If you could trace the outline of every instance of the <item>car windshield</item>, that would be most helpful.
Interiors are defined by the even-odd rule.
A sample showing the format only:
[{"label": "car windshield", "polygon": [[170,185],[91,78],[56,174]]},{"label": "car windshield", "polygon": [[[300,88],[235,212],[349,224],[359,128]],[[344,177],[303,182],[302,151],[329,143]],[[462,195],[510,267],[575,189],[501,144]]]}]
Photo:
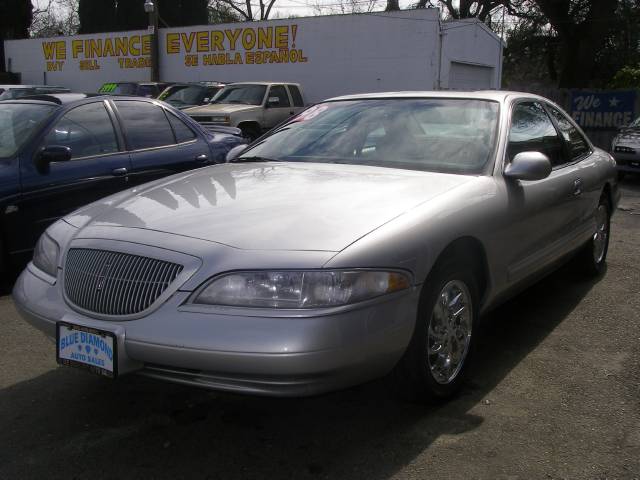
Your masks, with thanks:
[{"label": "car windshield", "polygon": [[227,86],[220,90],[210,103],[229,103],[253,105],[261,105],[263,101],[266,91],[266,85],[237,85],[233,86]]},{"label": "car windshield", "polygon": [[38,127],[56,108],[55,106],[32,104],[0,103],[0,158],[10,157],[16,153]]},{"label": "car windshield", "polygon": [[169,92],[170,93],[161,99],[175,106],[190,105],[199,105],[207,94],[207,89],[206,87],[194,85],[194,86],[179,87]]},{"label": "car windshield", "polygon": [[431,98],[427,99],[385,99],[327,102],[309,108],[243,154],[237,161],[262,158],[279,161],[288,161],[361,164],[397,168],[477,175],[483,171],[493,151],[497,133],[498,103],[484,100]]}]

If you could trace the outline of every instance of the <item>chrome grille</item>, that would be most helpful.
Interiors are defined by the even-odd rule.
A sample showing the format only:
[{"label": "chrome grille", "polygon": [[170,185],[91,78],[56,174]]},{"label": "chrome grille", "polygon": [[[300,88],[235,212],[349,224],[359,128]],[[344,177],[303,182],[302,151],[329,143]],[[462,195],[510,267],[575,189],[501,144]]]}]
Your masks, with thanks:
[{"label": "chrome grille", "polygon": [[78,307],[93,312],[106,315],[131,315],[146,310],[165,291],[183,269],[182,265],[146,257],[118,252],[84,248],[71,248],[67,255],[64,274],[65,290],[68,300]]}]

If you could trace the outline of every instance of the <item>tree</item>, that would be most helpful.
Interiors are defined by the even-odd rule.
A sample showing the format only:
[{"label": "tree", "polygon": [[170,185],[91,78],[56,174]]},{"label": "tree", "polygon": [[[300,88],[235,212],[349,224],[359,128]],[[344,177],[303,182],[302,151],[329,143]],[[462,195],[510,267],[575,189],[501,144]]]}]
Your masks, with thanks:
[{"label": "tree", "polygon": [[78,9],[78,14],[80,25],[78,32],[79,34],[90,33],[103,32],[116,30],[116,0],[79,0]]},{"label": "tree", "polygon": [[246,21],[263,20],[267,20],[269,17],[273,6],[276,0],[258,0],[259,2],[257,6],[259,7],[257,11],[253,8],[256,4],[251,4],[252,0],[218,0],[218,4],[227,6],[232,10],[239,15],[241,19]]},{"label": "tree", "polygon": [[27,38],[29,35],[29,28],[32,22],[33,14],[33,7],[30,0],[0,0],[0,12],[3,12],[0,16],[0,71],[5,72],[4,40]]},{"label": "tree", "polygon": [[[148,25],[148,16],[144,10],[144,0],[117,0],[115,15],[115,27],[111,30],[124,30],[145,29]],[[159,10],[163,16],[162,5],[159,5]],[[80,0],[87,2],[92,2],[95,0]],[[110,30],[101,29],[102,32]]]},{"label": "tree", "polygon": [[232,23],[241,21],[241,19],[237,12],[228,5],[223,3],[219,0],[208,1],[209,17],[208,15],[209,24]]},{"label": "tree", "polygon": [[[146,29],[148,25],[148,16],[144,9],[144,0],[79,0],[80,28],[80,33],[93,33],[128,30]],[[160,27],[176,27],[208,24],[209,16],[208,0],[155,0],[159,11]]]},{"label": "tree", "polygon": [[540,22],[528,20],[521,20],[507,32],[506,45],[503,55],[503,84],[505,88],[530,90],[536,86],[545,87],[555,86],[557,82],[557,37],[550,32],[550,28],[544,21]]},{"label": "tree", "polygon": [[317,15],[338,14],[365,13],[371,12],[379,6],[382,2],[379,0],[341,0],[337,2],[328,4],[317,1],[313,7]]},{"label": "tree", "polygon": [[49,37],[61,35],[73,35],[78,33],[79,25],[78,6],[78,0],[50,0],[45,4],[40,2],[33,11],[33,19],[29,31],[31,37]]},{"label": "tree", "polygon": [[598,55],[603,49],[613,26],[616,12],[620,0],[535,0],[535,2],[550,24],[557,35],[560,48],[558,86],[563,87],[579,88],[591,86],[598,59]]},{"label": "tree", "polygon": [[640,63],[634,67],[630,66],[626,66],[621,69],[615,74],[613,78],[609,84],[609,88],[640,88]]},{"label": "tree", "polygon": [[452,0],[441,0],[439,2],[450,18],[456,19],[477,18],[483,22],[487,21],[490,17],[490,15],[497,7],[508,7],[510,4],[510,0],[459,0],[456,7]]}]

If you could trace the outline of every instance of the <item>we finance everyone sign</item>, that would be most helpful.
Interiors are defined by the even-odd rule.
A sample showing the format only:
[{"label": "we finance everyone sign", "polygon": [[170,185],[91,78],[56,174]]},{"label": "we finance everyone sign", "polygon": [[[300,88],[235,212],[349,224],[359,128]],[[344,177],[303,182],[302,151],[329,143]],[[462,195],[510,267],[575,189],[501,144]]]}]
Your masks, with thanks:
[{"label": "we finance everyone sign", "polygon": [[629,124],[635,117],[636,92],[631,90],[595,91],[571,90],[571,114],[575,121],[584,129],[592,129],[613,130]]},{"label": "we finance everyone sign", "polygon": [[296,43],[299,37],[299,29],[297,24],[274,26],[214,29],[167,33],[165,39],[165,51],[167,55],[183,55],[185,67],[195,67],[202,65],[280,64],[285,63],[307,63],[307,58],[303,50]]},{"label": "we finance everyone sign", "polygon": [[[296,42],[300,38],[298,24],[272,25],[271,26],[196,30],[177,32],[169,32],[164,35],[164,54],[168,56],[183,55],[185,67],[196,67],[200,65],[226,65],[304,63],[308,61],[306,54]],[[41,49],[47,72],[78,71],[96,71],[113,64],[121,69],[139,69],[151,67],[151,34],[106,34],[93,37],[42,41]]]}]

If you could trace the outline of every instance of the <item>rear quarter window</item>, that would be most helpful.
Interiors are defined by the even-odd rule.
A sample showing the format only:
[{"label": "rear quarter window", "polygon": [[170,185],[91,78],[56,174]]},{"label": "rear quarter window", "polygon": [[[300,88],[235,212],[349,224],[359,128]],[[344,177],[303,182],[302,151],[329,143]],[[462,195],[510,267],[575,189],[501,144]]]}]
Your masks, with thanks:
[{"label": "rear quarter window", "polygon": [[155,104],[143,101],[127,100],[116,100],[115,103],[124,128],[124,132],[128,142],[130,149],[135,150],[159,147],[174,144],[175,142],[173,131],[165,114],[163,109]]}]

